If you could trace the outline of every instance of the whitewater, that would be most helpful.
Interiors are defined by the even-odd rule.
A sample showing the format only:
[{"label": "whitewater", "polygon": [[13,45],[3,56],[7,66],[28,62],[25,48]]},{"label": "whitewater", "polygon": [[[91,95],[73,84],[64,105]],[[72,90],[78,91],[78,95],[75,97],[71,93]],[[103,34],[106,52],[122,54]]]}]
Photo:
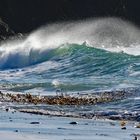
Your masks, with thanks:
[{"label": "whitewater", "polygon": [[[59,47],[64,44],[76,44],[89,46],[91,47],[104,49],[110,51],[119,52],[123,52],[129,54],[136,55],[140,55],[139,48],[140,41],[139,40],[139,34],[140,36],[139,28],[126,21],[120,20],[122,19],[112,18],[101,18],[103,19],[98,19],[82,21],[72,22],[57,23],[44,26],[33,32],[31,34],[27,35],[26,39],[20,40],[19,39],[2,43],[0,49],[1,59],[0,64],[1,70],[5,67],[10,68],[17,68],[27,66],[38,62],[45,55],[51,50]],[[15,60],[15,64],[9,64]]]},{"label": "whitewater", "polygon": [[[135,25],[122,19],[116,18],[98,18],[96,19],[91,19],[51,24],[43,26],[29,34],[26,34],[23,39],[17,39],[1,42],[0,49],[0,89],[3,91],[34,94],[39,95],[55,95],[59,92],[68,95],[78,96],[83,95],[88,95],[100,92],[110,91],[112,92],[125,90],[125,93],[132,91],[134,96],[135,91],[137,96],[128,98],[125,100],[115,103],[107,104],[96,108],[96,106],[85,106],[80,109],[83,111],[87,111],[92,112],[95,108],[100,110],[121,109],[128,110],[128,108],[132,111],[139,111],[139,95],[140,87],[139,89],[140,77],[140,29]],[[70,111],[71,107],[62,108]],[[53,105],[46,108],[52,109]],[[59,110],[59,106],[55,107]],[[77,109],[74,109],[77,113]]]},{"label": "whitewater", "polygon": [[42,27],[33,32],[28,35],[26,35],[24,39],[19,39],[11,40],[1,43],[0,48],[0,83],[2,89],[18,91],[43,90],[43,91],[55,93],[56,89],[62,89],[66,92],[70,92],[108,90],[113,90],[118,88],[135,87],[139,85],[140,65],[139,61],[140,57],[139,58],[140,52],[139,47],[140,43],[139,39],[140,33],[139,28],[134,25],[133,24],[118,18],[99,18],[97,19],[88,19],[84,21],[78,21],[58,23],[50,24]]}]

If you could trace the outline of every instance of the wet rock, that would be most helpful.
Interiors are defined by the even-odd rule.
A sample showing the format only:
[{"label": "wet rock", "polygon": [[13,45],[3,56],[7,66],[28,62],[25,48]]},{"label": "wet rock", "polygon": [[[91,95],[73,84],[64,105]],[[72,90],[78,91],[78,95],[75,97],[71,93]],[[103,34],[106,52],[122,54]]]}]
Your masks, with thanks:
[{"label": "wet rock", "polygon": [[72,122],[68,123],[74,125],[78,124],[79,123],[74,121]]},{"label": "wet rock", "polygon": [[138,124],[134,127],[136,128],[140,128],[140,124]]},{"label": "wet rock", "polygon": [[139,140],[140,136],[140,134],[132,134],[129,136],[134,136],[134,139],[132,140]]},{"label": "wet rock", "polygon": [[60,128],[56,128],[62,130],[66,130],[66,128],[62,128],[58,127]]},{"label": "wet rock", "polygon": [[14,31],[10,29],[11,28],[7,25],[9,24],[6,24],[0,17],[0,41],[5,40],[10,37],[15,35]]},{"label": "wet rock", "polygon": [[15,130],[15,132],[19,132],[19,130]]},{"label": "wet rock", "polygon": [[123,127],[120,129],[125,130],[126,130],[126,127]]},{"label": "wet rock", "polygon": [[140,122],[140,116],[139,114],[136,118],[136,121]]},{"label": "wet rock", "polygon": [[103,112],[99,112],[98,115],[101,116],[110,116],[117,115],[119,114],[115,111],[101,111]]},{"label": "wet rock", "polygon": [[7,113],[10,109],[8,108],[7,108],[5,109]]},{"label": "wet rock", "polygon": [[40,124],[40,122],[32,122],[29,124]]},{"label": "wet rock", "polygon": [[110,136],[107,134],[100,134],[96,133],[97,136]]}]

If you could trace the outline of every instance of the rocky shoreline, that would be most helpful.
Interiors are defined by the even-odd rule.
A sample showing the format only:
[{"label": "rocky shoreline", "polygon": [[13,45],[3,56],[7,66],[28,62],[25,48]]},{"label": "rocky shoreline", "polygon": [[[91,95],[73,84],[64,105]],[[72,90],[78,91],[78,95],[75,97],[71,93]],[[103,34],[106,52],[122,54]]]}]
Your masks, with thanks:
[{"label": "rocky shoreline", "polygon": [[[0,92],[0,102],[5,103],[10,103],[17,104],[13,108],[18,111],[20,112],[33,114],[42,115],[52,116],[65,117],[81,118],[90,119],[96,118],[101,119],[120,120],[132,121],[136,121],[139,122],[140,120],[140,112],[138,112],[134,111],[134,112],[123,110],[120,111],[116,110],[108,110],[104,111],[100,110],[92,112],[78,112],[72,113],[68,111],[56,110],[56,111],[49,109],[51,110],[46,110],[37,108],[39,104],[40,105],[44,105],[63,106],[76,106],[91,105],[95,106],[96,105],[101,105],[107,103],[116,102],[127,99],[128,97],[132,97],[136,95],[134,91],[129,91],[122,90],[124,91],[106,92],[104,92],[91,94],[81,95],[77,94],[73,95],[64,95],[64,94],[52,96],[31,95],[30,93],[24,94],[16,94],[6,93]],[[22,108],[18,107],[18,103],[19,105],[23,104],[25,106]],[[33,105],[35,108],[30,107],[27,105]],[[6,107],[6,111],[9,111],[8,107],[7,109]],[[28,106],[27,108],[25,107]]]},{"label": "rocky shoreline", "polygon": [[[14,140],[18,140],[24,136],[30,135],[32,137],[37,136],[39,140],[43,137],[50,139],[57,139],[59,132],[60,139],[65,139],[65,135],[69,131],[70,134],[69,137],[72,140],[77,139],[81,137],[81,131],[83,131],[85,136],[89,133],[88,139],[95,138],[102,140],[108,139],[111,140],[116,136],[115,140],[123,140],[123,138],[129,139],[133,139],[137,140],[139,139],[140,117],[140,112],[131,112],[124,110],[125,111],[109,110],[102,111],[100,110],[92,112],[80,112],[78,111],[74,112],[63,110],[59,110],[58,106],[62,107],[67,106],[72,107],[77,106],[77,107],[89,104],[92,106],[124,100],[131,96],[135,96],[132,91],[127,92],[124,90],[121,91],[96,93],[90,95],[88,94],[81,95],[77,94],[73,95],[68,95],[62,94],[60,95],[50,96],[32,95],[28,93],[26,94],[18,94],[0,91],[0,102],[1,106],[0,110],[1,116],[0,118],[2,126],[0,128],[0,133],[3,138],[7,140],[11,140],[9,136],[5,135],[11,133],[12,137],[14,134]],[[48,131],[52,125],[51,131],[53,134],[52,136]],[[49,107],[53,106],[57,108],[56,111]],[[75,131],[76,137],[72,137],[74,136],[70,133],[74,133]],[[85,131],[86,129],[93,130],[89,132],[91,133]],[[84,128],[79,131],[79,126]],[[33,126],[36,127],[36,129],[32,129]],[[46,108],[42,108],[45,104]],[[47,127],[46,131],[43,129]],[[29,125],[31,128],[28,129]],[[54,134],[56,137],[53,138]],[[117,137],[118,133],[120,135]],[[41,108],[37,108],[40,106]],[[21,127],[19,127],[19,123]]]},{"label": "rocky shoreline", "polygon": [[6,22],[4,22],[0,17],[0,42],[1,44],[7,40],[11,40],[19,38],[17,39],[19,39],[23,38],[23,34],[21,33],[15,33],[14,30],[12,30]]}]

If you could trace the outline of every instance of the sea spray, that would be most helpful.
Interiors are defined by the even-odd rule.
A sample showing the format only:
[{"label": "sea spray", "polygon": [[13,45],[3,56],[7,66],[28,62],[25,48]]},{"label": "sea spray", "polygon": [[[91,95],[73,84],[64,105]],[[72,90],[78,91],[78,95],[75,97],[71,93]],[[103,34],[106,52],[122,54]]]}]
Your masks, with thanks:
[{"label": "sea spray", "polygon": [[[0,89],[7,93],[9,90],[9,100],[5,103],[4,101],[4,106],[10,101],[14,102],[11,106],[23,112],[25,107],[25,112],[33,112],[42,114],[42,109],[46,111],[43,113],[49,115],[70,116],[77,117],[92,118],[95,116],[101,116],[105,115],[108,118],[115,114],[114,118],[120,116],[118,119],[124,118],[128,120],[139,120],[139,96],[140,90],[139,86],[140,80],[140,51],[139,47],[140,43],[139,39],[140,33],[139,28],[127,21],[116,18],[99,18],[97,19],[91,19],[83,21],[59,23],[52,24],[42,27],[28,35],[23,39],[3,42],[0,47]],[[102,98],[99,93],[105,94],[106,93],[113,93],[113,95]],[[44,100],[47,94],[53,100],[47,100],[46,105],[44,105]],[[16,98],[11,92],[14,92],[20,98]],[[31,104],[23,104],[25,103],[30,103],[39,104],[35,106]],[[122,91],[121,97],[117,91]],[[100,105],[95,103],[100,99]],[[97,93],[98,100],[94,94]],[[22,92],[22,96],[18,94]],[[1,98],[3,102],[5,98]],[[22,105],[20,101],[24,101]],[[34,94],[38,96],[31,96]],[[22,97],[26,97],[27,94],[27,99]],[[92,96],[96,98],[90,98]]]},{"label": "sea spray", "polygon": [[31,65],[45,61],[49,51],[55,48],[61,47],[59,46],[63,44],[70,43],[81,44],[85,42],[90,46],[109,50],[111,51],[124,52],[129,53],[127,54],[139,55],[139,39],[140,33],[139,29],[130,23],[116,18],[100,18],[98,19],[93,19],[82,21],[72,22],[58,23],[52,24],[42,27],[36,31],[32,32],[34,33],[29,34],[27,38],[20,41],[19,40],[15,40],[7,42],[2,44],[0,48],[0,67],[1,69],[14,68],[23,67]]},{"label": "sea spray", "polygon": [[128,22],[121,19],[115,18],[100,18],[96,19],[91,19],[83,21],[57,23],[44,26],[33,32],[23,39],[17,40],[8,41],[2,44],[0,48],[0,78],[1,80],[0,85],[2,89],[17,91],[40,92],[53,94],[58,89],[59,89],[65,92],[88,92],[104,90],[114,90],[124,88],[135,87],[139,87],[140,78],[138,77],[140,68],[139,43],[139,39],[140,33],[139,28],[132,24]]}]

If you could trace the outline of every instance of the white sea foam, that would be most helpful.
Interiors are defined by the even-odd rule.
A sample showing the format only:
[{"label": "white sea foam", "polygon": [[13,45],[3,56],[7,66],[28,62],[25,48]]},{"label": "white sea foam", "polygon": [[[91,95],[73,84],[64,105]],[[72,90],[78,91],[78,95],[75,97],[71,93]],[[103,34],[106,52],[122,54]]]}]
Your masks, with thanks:
[{"label": "white sea foam", "polygon": [[56,88],[57,87],[62,83],[57,79],[54,79],[52,82],[52,86],[53,84]]},{"label": "white sea foam", "polygon": [[128,54],[136,56],[140,55],[140,45],[138,44],[134,44],[136,45],[131,44],[129,47],[120,46],[112,47],[108,47],[103,49],[113,52],[118,52],[119,54],[119,52]]}]

